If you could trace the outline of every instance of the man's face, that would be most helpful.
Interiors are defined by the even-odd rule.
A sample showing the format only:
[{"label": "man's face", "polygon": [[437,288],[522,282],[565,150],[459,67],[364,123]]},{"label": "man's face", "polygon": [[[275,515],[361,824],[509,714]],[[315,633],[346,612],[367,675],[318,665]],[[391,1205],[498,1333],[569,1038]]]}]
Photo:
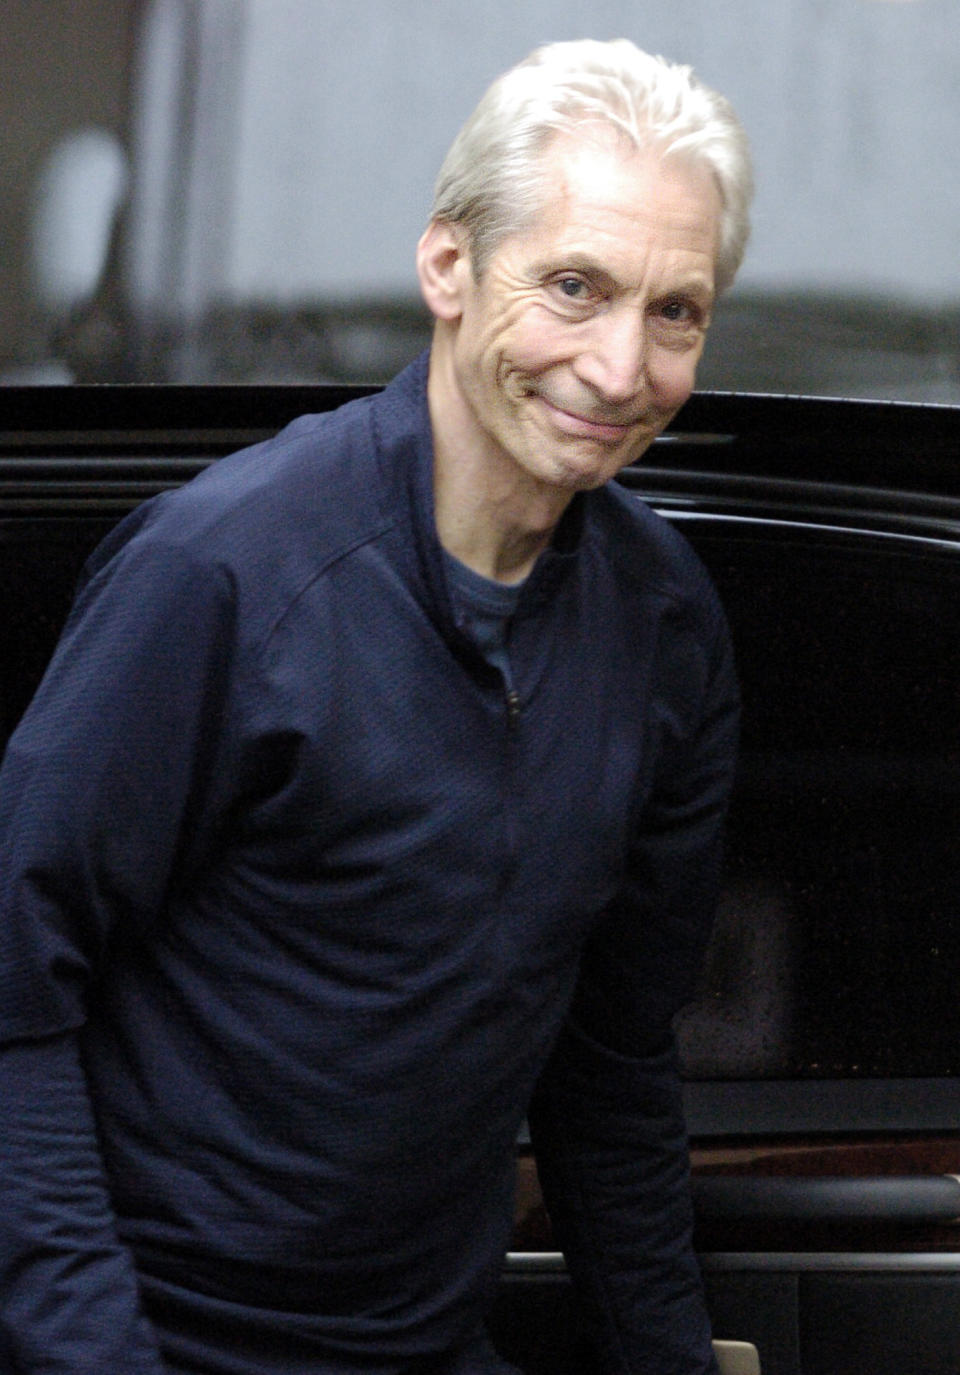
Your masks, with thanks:
[{"label": "man's face", "polygon": [[612,130],[599,128],[587,137],[558,137],[544,154],[544,207],[532,226],[503,240],[477,283],[465,252],[456,267],[459,316],[441,397],[441,423],[445,416],[459,448],[468,443],[477,457],[502,469],[513,465],[538,482],[572,491],[600,485],[644,452],[690,395],[714,301],[714,265],[718,241],[720,198],[710,174],[678,160],[663,162],[654,153],[632,151]]}]

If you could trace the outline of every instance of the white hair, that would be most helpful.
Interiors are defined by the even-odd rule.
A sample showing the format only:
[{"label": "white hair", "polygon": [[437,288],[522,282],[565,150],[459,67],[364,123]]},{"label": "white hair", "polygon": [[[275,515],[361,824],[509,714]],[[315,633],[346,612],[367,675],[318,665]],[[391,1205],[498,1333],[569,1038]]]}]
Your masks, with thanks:
[{"label": "white hair", "polygon": [[681,156],[711,172],[721,197],[720,239],[715,267],[718,292],[731,285],[742,260],[749,232],[749,207],[754,186],[747,136],[728,101],[698,80],[691,69],[646,53],[625,38],[605,42],[590,40],[554,43],[538,49],[492,84],[453,142],[437,178],[431,219],[462,225],[467,232],[474,272],[479,277],[502,238],[529,225],[542,205],[543,190],[539,167],[545,147],[556,135],[581,131],[586,121],[602,121],[616,128],[638,149],[652,148],[665,157]]}]

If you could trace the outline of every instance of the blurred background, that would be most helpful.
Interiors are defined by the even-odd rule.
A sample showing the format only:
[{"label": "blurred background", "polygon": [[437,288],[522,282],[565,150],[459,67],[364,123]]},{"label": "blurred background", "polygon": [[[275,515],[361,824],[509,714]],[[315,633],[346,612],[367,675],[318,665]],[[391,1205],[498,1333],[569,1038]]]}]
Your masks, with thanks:
[{"label": "blurred background", "polygon": [[0,383],[383,380],[405,363],[430,337],[413,270],[414,246],[428,214],[434,177],[451,138],[490,81],[541,42],[560,38],[629,36],[642,46],[688,64],[731,99],[753,139],[758,183],[754,235],[742,275],[718,311],[700,376],[701,387],[960,403],[960,4],[955,0],[643,0],[206,0],[0,0]]}]

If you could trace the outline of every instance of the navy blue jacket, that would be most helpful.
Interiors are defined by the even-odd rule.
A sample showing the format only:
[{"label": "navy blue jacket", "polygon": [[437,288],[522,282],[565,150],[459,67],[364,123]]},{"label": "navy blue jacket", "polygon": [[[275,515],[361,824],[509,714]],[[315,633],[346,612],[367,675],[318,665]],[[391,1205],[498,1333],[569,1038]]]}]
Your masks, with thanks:
[{"label": "navy blue jacket", "polygon": [[433,517],[431,447],[423,357],[379,396],[296,422],[273,440],[219,462],[188,486],[140,506],[97,551],[47,676],[6,752],[0,807],[0,1043],[20,1103],[5,1119],[0,1165],[2,1330],[19,1372],[196,1371],[259,1375],[459,1368],[452,1354],[472,1341],[508,1242],[515,1136],[527,1108],[550,1207],[595,1330],[601,1370],[688,1375],[713,1370],[689,1230],[685,1144],[669,1021],[692,990],[715,898],[720,823],[733,764],[735,692],[724,622],[707,577],[682,539],[637,500],[615,486],[576,498],[524,588],[509,642],[519,712],[509,711],[502,680],[454,621]]}]

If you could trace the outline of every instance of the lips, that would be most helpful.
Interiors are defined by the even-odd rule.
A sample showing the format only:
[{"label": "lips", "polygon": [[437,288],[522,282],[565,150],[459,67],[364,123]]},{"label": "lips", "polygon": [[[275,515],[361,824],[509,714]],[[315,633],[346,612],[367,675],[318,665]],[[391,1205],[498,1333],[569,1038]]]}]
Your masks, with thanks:
[{"label": "lips", "polygon": [[591,439],[603,444],[614,445],[621,443],[637,425],[637,420],[632,420],[625,423],[602,419],[579,413],[558,405],[540,393],[538,398],[549,413],[554,425],[564,433],[574,437]]}]

